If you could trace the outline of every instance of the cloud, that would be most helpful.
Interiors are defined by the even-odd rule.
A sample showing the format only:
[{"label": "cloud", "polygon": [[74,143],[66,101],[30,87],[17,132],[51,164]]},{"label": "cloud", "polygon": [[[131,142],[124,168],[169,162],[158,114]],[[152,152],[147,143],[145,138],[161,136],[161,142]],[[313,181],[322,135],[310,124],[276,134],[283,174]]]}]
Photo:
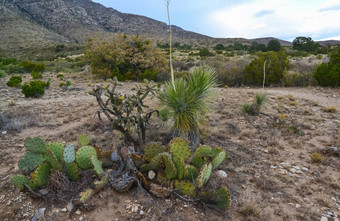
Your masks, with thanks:
[{"label": "cloud", "polygon": [[315,39],[319,39],[338,34],[340,30],[340,14],[336,9],[338,5],[339,1],[330,0],[330,1],[315,0],[305,1],[283,0],[279,1],[265,0],[254,0],[249,2],[236,5],[216,10],[209,15],[207,19],[210,25],[210,32],[215,33],[220,37],[235,37],[254,38],[270,36],[285,39],[291,39],[297,36],[309,36]]},{"label": "cloud", "polygon": [[336,11],[340,10],[340,4],[339,4],[337,5],[336,5],[324,8],[318,10],[319,12],[332,11]]},{"label": "cloud", "polygon": [[261,17],[265,15],[273,14],[275,11],[276,10],[262,10],[257,12],[253,15],[256,17]]}]

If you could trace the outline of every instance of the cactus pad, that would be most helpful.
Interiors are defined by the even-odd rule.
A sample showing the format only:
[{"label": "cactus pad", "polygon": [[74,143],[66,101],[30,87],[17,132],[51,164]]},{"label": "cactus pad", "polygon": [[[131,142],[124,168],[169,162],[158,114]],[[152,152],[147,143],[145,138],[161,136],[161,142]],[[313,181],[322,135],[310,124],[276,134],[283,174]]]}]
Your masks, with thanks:
[{"label": "cactus pad", "polygon": [[42,164],[45,160],[43,156],[40,154],[36,154],[29,152],[27,152],[24,156],[19,162],[18,165],[20,169],[26,172],[29,172],[35,169],[38,165]]},{"label": "cactus pad", "polygon": [[191,197],[196,197],[195,187],[194,186],[191,182],[185,181],[175,180],[174,183],[174,190],[179,193],[183,195],[187,195]]},{"label": "cactus pad", "polygon": [[197,178],[196,179],[196,184],[198,188],[202,188],[202,187],[209,179],[211,174],[212,168],[212,164],[210,163],[208,164],[204,164],[201,169],[199,173]]},{"label": "cactus pad", "polygon": [[218,191],[216,199],[216,204],[220,207],[226,210],[228,210],[230,208],[230,204],[231,200],[230,194],[227,188],[228,187],[222,186]]},{"label": "cactus pad", "polygon": [[28,180],[25,176],[21,175],[14,175],[11,179],[11,184],[20,189],[21,190],[23,190],[25,186],[23,185],[25,184],[29,181]]},{"label": "cactus pad", "polygon": [[201,156],[202,155],[194,155],[192,160],[191,163],[191,164],[197,168],[198,169],[200,169],[206,161],[206,158]]},{"label": "cactus pad", "polygon": [[194,166],[190,165],[185,165],[184,178],[188,180],[193,181],[197,178],[198,174],[198,172],[196,168]]},{"label": "cactus pad", "polygon": [[46,147],[49,148],[50,148],[53,153],[58,161],[58,162],[62,162],[62,156],[64,145],[60,143],[54,142],[56,143],[51,143]]},{"label": "cactus pad", "polygon": [[226,157],[226,153],[225,151],[221,151],[221,153],[220,151],[214,159],[213,158],[212,165],[212,169],[215,169],[216,168],[224,161]]},{"label": "cactus pad", "polygon": [[92,166],[90,158],[91,154],[97,156],[97,152],[96,151],[93,147],[89,146],[83,146],[85,147],[81,147],[76,153],[76,162],[79,167],[80,168],[85,170],[91,168]]},{"label": "cactus pad", "polygon": [[30,152],[38,154],[41,153],[45,153],[46,149],[46,143],[41,138],[37,137],[28,137],[25,141],[24,145]]},{"label": "cactus pad", "polygon": [[37,167],[35,171],[31,174],[32,180],[35,185],[35,187],[41,187],[47,184],[51,170],[51,166],[49,164],[45,163]]},{"label": "cactus pad", "polygon": [[166,152],[166,147],[158,143],[152,143],[148,144],[144,151],[145,153],[144,157],[146,161],[151,162],[152,159],[160,153]]},{"label": "cactus pad", "polygon": [[98,160],[97,156],[93,154],[91,154],[90,159],[91,159],[91,163],[97,175],[99,175],[103,173],[104,172],[102,166],[102,162]]},{"label": "cactus pad", "polygon": [[[213,148],[210,156],[212,159],[216,157],[221,151],[225,151],[223,148],[219,147],[217,148]],[[226,161],[226,158],[225,159]]]},{"label": "cactus pad", "polygon": [[46,152],[45,159],[46,157],[47,162],[51,165],[52,169],[54,169],[60,171],[62,169],[61,165],[58,161],[56,157],[50,148],[48,148]]},{"label": "cactus pad", "polygon": [[183,160],[179,158],[174,156],[173,158],[173,162],[177,170],[177,178],[181,180],[182,179],[183,179],[185,171],[185,166],[186,166]]},{"label": "cactus pad", "polygon": [[172,179],[177,177],[177,170],[173,162],[172,163],[171,155],[167,153],[162,153],[164,154],[160,154],[162,155],[165,167],[164,171],[166,175],[166,176],[168,179]]},{"label": "cactus pad", "polygon": [[189,158],[191,154],[191,150],[189,148],[189,141],[185,139],[181,138],[173,138],[168,145],[169,147],[170,153],[172,153],[174,157],[175,156],[185,161]]},{"label": "cactus pad", "polygon": [[77,164],[74,162],[70,163],[65,163],[64,165],[64,169],[65,173],[71,180],[76,181],[78,180],[79,176],[79,170]]},{"label": "cactus pad", "polygon": [[199,146],[196,150],[195,149],[194,156],[204,156],[206,157],[211,156],[212,150],[212,148],[208,146],[204,145]]},{"label": "cactus pad", "polygon": [[74,147],[72,143],[68,143],[65,147],[63,151],[63,159],[66,163],[70,163],[74,162],[75,158],[75,151]]},{"label": "cactus pad", "polygon": [[78,142],[81,146],[82,147],[86,146],[88,145],[90,141],[87,135],[83,134],[80,134],[78,137]]}]

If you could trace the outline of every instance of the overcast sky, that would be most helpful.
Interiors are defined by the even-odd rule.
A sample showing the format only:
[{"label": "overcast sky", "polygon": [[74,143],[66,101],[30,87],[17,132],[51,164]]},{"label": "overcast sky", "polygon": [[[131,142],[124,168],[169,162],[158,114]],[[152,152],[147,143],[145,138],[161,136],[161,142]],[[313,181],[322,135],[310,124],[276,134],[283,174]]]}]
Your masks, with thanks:
[{"label": "overcast sky", "polygon": [[[340,40],[340,0],[237,0],[171,0],[170,9],[172,24],[187,30],[214,37],[228,38],[235,37],[249,38],[274,37],[291,41],[298,36],[303,36],[312,37],[313,40],[318,40],[333,39]],[[141,15],[149,17],[160,21],[167,22],[167,17],[165,4],[165,0],[92,0],[106,6],[111,7],[121,12]]]}]

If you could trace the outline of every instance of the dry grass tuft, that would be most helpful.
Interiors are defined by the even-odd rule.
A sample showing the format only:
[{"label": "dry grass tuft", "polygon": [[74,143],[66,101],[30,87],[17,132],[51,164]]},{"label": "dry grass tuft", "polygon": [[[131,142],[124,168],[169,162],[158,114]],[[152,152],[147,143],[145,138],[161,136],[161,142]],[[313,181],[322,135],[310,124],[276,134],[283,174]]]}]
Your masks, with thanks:
[{"label": "dry grass tuft", "polygon": [[256,195],[249,191],[247,191],[241,194],[239,205],[239,213],[247,217],[251,216],[255,217],[259,217],[263,210],[263,206],[261,202],[262,200],[259,194]]}]

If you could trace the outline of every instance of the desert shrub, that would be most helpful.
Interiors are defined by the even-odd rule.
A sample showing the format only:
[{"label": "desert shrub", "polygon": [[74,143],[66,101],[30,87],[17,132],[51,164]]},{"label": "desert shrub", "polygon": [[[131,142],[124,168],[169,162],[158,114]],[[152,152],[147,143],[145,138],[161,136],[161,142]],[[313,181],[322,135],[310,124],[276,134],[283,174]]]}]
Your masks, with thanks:
[{"label": "desert shrub", "polygon": [[3,78],[7,76],[7,75],[6,71],[0,69],[0,78]]},{"label": "desert shrub", "polygon": [[104,78],[104,79],[117,77],[118,80],[139,79],[141,74],[150,69],[158,73],[167,70],[167,62],[165,57],[161,51],[146,41],[143,41],[135,36],[118,35],[113,41],[105,40],[97,41],[89,40],[87,44],[85,58],[90,64],[92,71],[92,73]]},{"label": "desert shrub", "polygon": [[224,50],[225,48],[223,44],[217,44],[214,48],[214,50]]},{"label": "desert shrub", "polygon": [[192,144],[198,143],[198,130],[200,124],[204,118],[205,114],[210,110],[211,103],[215,94],[212,89],[218,85],[215,71],[211,68],[207,66],[202,66],[194,69],[191,74],[186,78],[175,78],[175,89],[170,81],[166,83],[163,90],[159,94],[159,98],[165,109],[168,109],[170,113],[170,118],[173,123],[173,131],[175,136],[183,136],[188,137]]},{"label": "desert shrub", "polygon": [[21,61],[19,65],[23,67],[26,72],[33,72],[31,71],[40,72],[44,72],[45,70],[45,64],[41,64],[35,63],[28,61],[24,61],[26,60],[22,61]]},{"label": "desert shrub", "polygon": [[34,71],[32,71],[31,74],[32,78],[36,80],[37,79],[42,79],[43,78],[42,74]]},{"label": "desert shrub", "polygon": [[285,72],[281,80],[283,86],[288,87],[294,87],[298,86],[301,87],[312,86],[316,85],[315,81],[313,77],[313,73],[311,72],[300,73],[294,72]]},{"label": "desert shrub", "polygon": [[310,156],[313,162],[316,163],[320,163],[323,159],[323,155],[319,153],[314,152],[316,153],[312,153]]},{"label": "desert shrub", "polygon": [[319,47],[320,45],[316,43],[309,37],[305,37],[301,36],[302,37],[296,37],[293,41],[293,49],[296,50],[310,52],[316,51]]},{"label": "desert shrub", "polygon": [[200,57],[202,57],[213,56],[213,55],[209,50],[208,48],[204,48],[200,50],[199,53]]},{"label": "desert shrub", "polygon": [[58,74],[57,77],[58,79],[62,80],[64,77],[64,75],[62,74]]},{"label": "desert shrub", "polygon": [[16,73],[24,73],[25,71],[23,67],[18,64],[14,64],[12,63],[10,64],[9,64],[5,66],[3,66],[3,68],[6,72],[11,74]]},{"label": "desert shrub", "polygon": [[249,85],[262,85],[263,81],[263,77],[264,63],[266,60],[266,70],[265,85],[277,84],[280,83],[282,77],[284,72],[289,66],[289,61],[286,54],[283,52],[267,52],[259,55],[259,57],[251,62],[245,69],[245,83]]},{"label": "desert shrub", "polygon": [[51,82],[45,82],[37,80],[33,80],[35,81],[30,81],[30,83],[27,83],[22,86],[22,92],[25,96],[26,97],[38,97],[43,95],[45,91],[44,89],[49,87],[50,83]]},{"label": "desert shrub", "polygon": [[19,87],[22,81],[22,77],[20,76],[12,76],[7,83],[7,86],[12,87]]},{"label": "desert shrub", "polygon": [[59,85],[59,87],[62,87],[67,85],[63,82],[60,82]]},{"label": "desert shrub", "polygon": [[65,83],[65,84],[67,87],[71,86],[72,82],[69,80],[68,79]]},{"label": "desert shrub", "polygon": [[330,87],[340,86],[340,49],[337,50],[330,55],[330,60],[328,64],[324,63],[323,63],[317,67],[316,71],[314,73],[314,77],[318,84],[322,86],[332,86]]},{"label": "desert shrub", "polygon": [[153,69],[149,69],[145,70],[141,75],[140,73],[140,80],[144,80],[144,79],[156,81],[157,80],[157,76],[158,72]]},{"label": "desert shrub", "polygon": [[275,51],[277,52],[281,50],[281,45],[279,41],[274,39],[270,40],[267,46],[267,51]]}]

